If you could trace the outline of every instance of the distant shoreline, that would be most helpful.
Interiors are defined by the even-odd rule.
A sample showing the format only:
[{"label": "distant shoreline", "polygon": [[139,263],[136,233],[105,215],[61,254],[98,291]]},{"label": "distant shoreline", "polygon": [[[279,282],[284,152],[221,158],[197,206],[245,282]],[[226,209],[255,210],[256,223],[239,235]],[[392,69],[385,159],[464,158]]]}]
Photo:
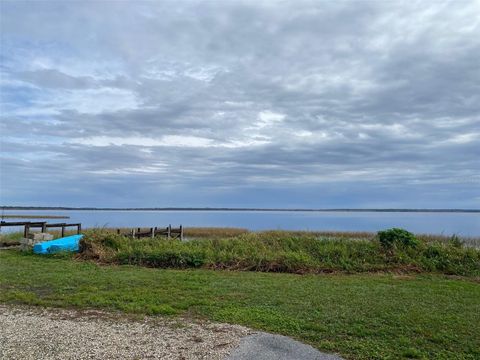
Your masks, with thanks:
[{"label": "distant shoreline", "polygon": [[10,219],[66,219],[70,218],[69,216],[55,215],[42,215],[16,214],[4,214],[0,215],[1,218]]},{"label": "distant shoreline", "polygon": [[363,209],[347,208],[330,208],[322,209],[300,208],[235,208],[213,207],[179,207],[145,208],[108,208],[86,207],[45,207],[11,206],[0,206],[1,210],[36,210],[40,211],[47,210],[76,211],[242,211],[277,212],[382,212],[403,213],[407,212],[418,213],[480,213],[480,209],[406,209],[384,208],[367,208]]}]

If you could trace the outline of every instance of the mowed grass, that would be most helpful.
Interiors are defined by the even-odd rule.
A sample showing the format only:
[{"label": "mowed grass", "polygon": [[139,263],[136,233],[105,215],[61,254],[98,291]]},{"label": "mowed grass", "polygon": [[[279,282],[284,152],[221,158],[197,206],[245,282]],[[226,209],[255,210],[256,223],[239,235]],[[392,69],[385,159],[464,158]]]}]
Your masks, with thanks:
[{"label": "mowed grass", "polygon": [[476,278],[449,278],[441,275],[345,274],[300,275],[280,273],[217,271],[198,269],[181,270],[159,269],[130,266],[99,265],[93,262],[76,260],[70,256],[37,256],[4,249],[0,254],[0,302],[58,307],[95,308],[141,314],[183,315],[241,324],[266,331],[288,335],[324,351],[338,353],[348,359],[391,359],[412,358],[435,359],[480,359],[480,285]]}]

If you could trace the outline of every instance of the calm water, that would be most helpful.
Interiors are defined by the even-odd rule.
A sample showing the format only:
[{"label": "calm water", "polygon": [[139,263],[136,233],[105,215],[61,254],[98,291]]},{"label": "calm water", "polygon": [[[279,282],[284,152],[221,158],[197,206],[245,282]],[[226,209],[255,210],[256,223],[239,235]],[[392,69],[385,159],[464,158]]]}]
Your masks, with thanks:
[{"label": "calm water", "polygon": [[[480,213],[395,213],[363,212],[359,213],[349,212],[283,212],[211,211],[49,211],[30,210],[26,211],[13,210],[4,212],[5,214],[66,215],[71,219],[50,219],[49,222],[81,222],[83,227],[143,227],[166,226],[170,224],[174,226],[182,225],[186,227],[240,227],[255,230],[277,229],[288,230],[322,230],[345,231],[369,231],[373,232],[392,227],[401,227],[415,233],[423,233],[468,236],[480,236]],[[2,228],[2,232],[7,231],[8,228]],[[6,221],[15,221],[13,218]]]}]

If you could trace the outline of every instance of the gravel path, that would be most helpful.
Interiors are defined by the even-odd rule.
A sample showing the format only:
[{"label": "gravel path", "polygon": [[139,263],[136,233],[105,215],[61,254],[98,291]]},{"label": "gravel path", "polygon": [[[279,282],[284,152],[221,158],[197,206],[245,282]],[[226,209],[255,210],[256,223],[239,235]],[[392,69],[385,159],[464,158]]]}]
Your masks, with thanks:
[{"label": "gravel path", "polygon": [[136,318],[120,313],[114,313],[91,310],[85,311],[0,305],[0,360],[13,359],[26,360],[35,359],[166,359],[176,359],[279,360],[343,360],[336,355],[322,353],[310,346],[303,344],[288,337],[260,332],[255,332],[243,326],[195,321],[184,318],[168,319],[161,317]]},{"label": "gravel path", "polygon": [[182,318],[173,320],[151,317],[139,320],[120,314],[107,313],[98,311],[55,310],[47,310],[39,308],[15,307],[0,305],[0,359],[137,359],[224,359],[240,342],[241,338],[254,332],[242,326],[193,321]]}]

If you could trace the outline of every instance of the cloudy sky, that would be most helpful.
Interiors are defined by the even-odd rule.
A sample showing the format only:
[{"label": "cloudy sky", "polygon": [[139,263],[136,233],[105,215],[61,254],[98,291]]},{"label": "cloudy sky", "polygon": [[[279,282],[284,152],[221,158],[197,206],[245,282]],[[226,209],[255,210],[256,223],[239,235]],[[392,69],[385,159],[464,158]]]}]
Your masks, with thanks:
[{"label": "cloudy sky", "polygon": [[1,205],[129,206],[382,207],[480,208],[480,1],[131,1],[1,1]]}]

